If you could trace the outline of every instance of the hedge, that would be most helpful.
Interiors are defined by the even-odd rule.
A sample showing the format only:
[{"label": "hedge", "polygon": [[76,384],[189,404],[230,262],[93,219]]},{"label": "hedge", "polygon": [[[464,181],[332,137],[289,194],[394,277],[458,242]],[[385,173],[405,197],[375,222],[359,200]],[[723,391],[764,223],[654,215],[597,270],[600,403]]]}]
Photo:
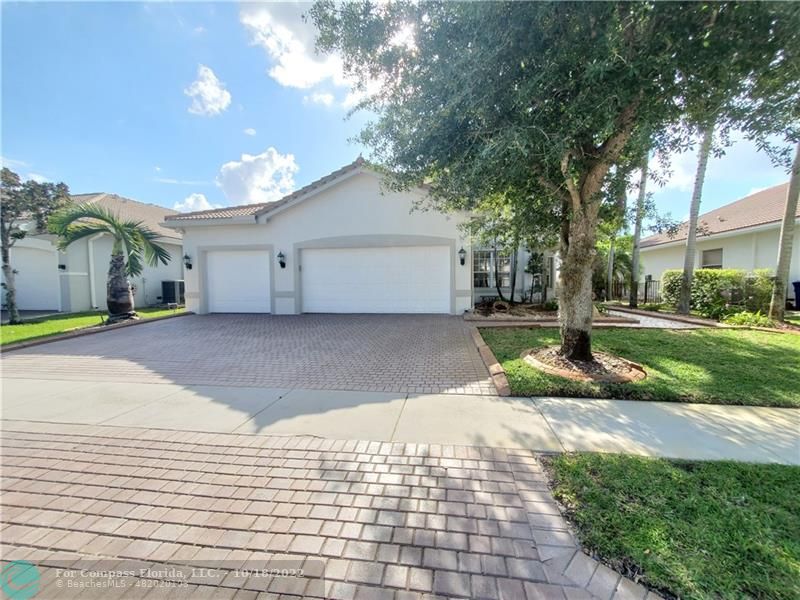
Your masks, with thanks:
[{"label": "hedge", "polygon": [[[753,312],[760,311],[766,313],[769,308],[774,274],[768,269],[759,269],[750,273],[739,269],[698,269],[694,271],[690,300],[690,307],[703,316],[716,319],[721,319],[728,315],[745,310]],[[663,272],[661,284],[661,293],[663,301],[675,308],[679,302],[682,274],[682,270],[674,269]]]}]

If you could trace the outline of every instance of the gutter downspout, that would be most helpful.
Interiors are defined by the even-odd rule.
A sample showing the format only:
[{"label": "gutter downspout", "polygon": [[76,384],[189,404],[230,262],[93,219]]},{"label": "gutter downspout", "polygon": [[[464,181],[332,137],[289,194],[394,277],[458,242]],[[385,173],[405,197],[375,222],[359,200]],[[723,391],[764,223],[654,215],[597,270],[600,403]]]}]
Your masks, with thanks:
[{"label": "gutter downspout", "polygon": [[96,303],[95,269],[93,249],[93,242],[103,236],[105,234],[99,233],[89,239],[87,244],[88,252],[88,267],[89,279],[90,301],[90,308],[97,309],[98,307]]}]

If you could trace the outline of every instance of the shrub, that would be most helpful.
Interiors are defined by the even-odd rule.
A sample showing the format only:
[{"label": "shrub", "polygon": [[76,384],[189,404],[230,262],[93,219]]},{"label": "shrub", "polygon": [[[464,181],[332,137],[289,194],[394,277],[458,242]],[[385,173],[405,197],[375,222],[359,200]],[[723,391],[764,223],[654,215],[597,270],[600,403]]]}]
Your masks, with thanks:
[{"label": "shrub", "polygon": [[694,309],[702,316],[719,320],[729,313],[731,305],[741,305],[744,295],[745,271],[736,269],[699,269],[694,272],[691,294],[691,303]]},{"label": "shrub", "polygon": [[600,314],[603,315],[607,314],[608,310],[608,309],[606,305],[601,303],[597,303],[596,305],[595,303],[595,307]]},{"label": "shrub", "polygon": [[748,311],[768,313],[771,299],[774,277],[774,272],[770,269],[757,269],[746,276],[745,282],[744,305]]},{"label": "shrub", "polygon": [[556,300],[549,300],[543,304],[543,309],[547,311],[554,311],[558,310],[558,301]]},{"label": "shrub", "polygon": [[647,303],[638,307],[643,310],[657,312],[663,310],[665,307],[664,303]]},{"label": "shrub", "polygon": [[665,270],[662,276],[661,283],[661,295],[664,303],[672,307],[676,307],[679,301],[682,275],[682,270],[678,269]]},{"label": "shrub", "polygon": [[741,311],[728,316],[723,320],[724,324],[757,327],[773,327],[774,323],[768,316],[764,315],[759,311],[755,312],[747,311]]}]

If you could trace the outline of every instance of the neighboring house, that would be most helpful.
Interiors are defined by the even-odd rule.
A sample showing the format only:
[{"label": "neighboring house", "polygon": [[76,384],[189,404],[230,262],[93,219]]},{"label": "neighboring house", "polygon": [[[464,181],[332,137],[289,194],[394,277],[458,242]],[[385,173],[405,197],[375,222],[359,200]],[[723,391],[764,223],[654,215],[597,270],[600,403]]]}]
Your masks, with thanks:
[{"label": "neighboring house", "polygon": [[[788,189],[788,182],[766,189],[699,216],[695,268],[730,268],[751,271],[755,269],[775,269],[777,264],[779,235]],[[641,243],[641,257],[644,277],[650,276],[655,280],[660,280],[664,271],[668,269],[682,269],[683,265],[688,226],[685,222],[675,235],[659,234],[644,238]],[[800,207],[796,215],[792,258],[789,275],[789,282],[800,281]],[[788,285],[788,298],[794,298],[792,285]]]},{"label": "neighboring house", "polygon": [[[183,234],[184,251],[193,267],[185,272],[187,309],[200,313],[237,312],[289,314],[310,313],[460,313],[471,308],[480,295],[497,295],[492,287],[493,271],[486,273],[485,249],[473,256],[469,240],[459,226],[469,218],[467,213],[448,214],[416,207],[426,192],[419,190],[396,192],[383,188],[382,177],[360,159],[277,201],[166,216],[165,225]],[[518,290],[530,287],[530,277],[522,273],[528,256],[519,257]],[[507,285],[510,265],[503,265],[503,283]]]},{"label": "neighboring house", "polygon": [[[66,312],[74,312],[106,308],[106,290],[107,274],[112,246],[111,237],[107,234],[101,234],[74,242],[62,253],[56,248],[56,236],[48,234],[29,234],[11,248],[11,264],[18,272],[16,279],[17,301],[20,310],[47,310]],[[98,204],[108,209],[123,219],[141,221],[160,235],[159,241],[169,252],[172,257],[169,264],[156,267],[145,266],[142,275],[131,280],[135,290],[134,299],[137,306],[157,305],[162,302],[162,281],[183,280],[183,267],[181,237],[175,230],[162,227],[164,218],[177,212],[155,205],[142,203],[113,194],[98,193],[71,195],[73,202]]]}]

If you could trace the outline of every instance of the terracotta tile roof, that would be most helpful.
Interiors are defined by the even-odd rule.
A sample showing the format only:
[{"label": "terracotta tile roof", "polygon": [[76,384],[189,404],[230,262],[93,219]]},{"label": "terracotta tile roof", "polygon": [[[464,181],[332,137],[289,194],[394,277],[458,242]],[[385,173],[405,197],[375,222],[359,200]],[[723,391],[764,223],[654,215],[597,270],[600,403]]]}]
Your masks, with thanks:
[{"label": "terracotta tile roof", "polygon": [[110,210],[124,220],[140,221],[162,237],[180,240],[182,235],[174,230],[163,226],[163,222],[166,217],[178,213],[174,210],[155,205],[140,202],[114,194],[106,193],[94,193],[90,194],[76,194],[70,195],[74,203],[89,203],[98,205]]},{"label": "terracotta tile roof", "polygon": [[266,214],[310,192],[327,184],[345,174],[367,164],[360,155],[355,161],[307,185],[276,201],[265,203],[241,205],[201,211],[171,214],[165,217],[166,223],[173,223],[179,221],[191,221],[207,219],[226,219],[235,217]]},{"label": "terracotta tile roof", "polygon": [[[788,182],[755,193],[716,209],[700,215],[698,219],[698,237],[738,230],[780,221],[782,220],[789,186]],[[688,223],[684,222],[679,228],[676,234],[670,236],[666,233],[660,233],[644,238],[641,242],[641,248],[651,247],[671,242],[686,240],[688,232]],[[796,216],[800,217],[800,205]]]}]

